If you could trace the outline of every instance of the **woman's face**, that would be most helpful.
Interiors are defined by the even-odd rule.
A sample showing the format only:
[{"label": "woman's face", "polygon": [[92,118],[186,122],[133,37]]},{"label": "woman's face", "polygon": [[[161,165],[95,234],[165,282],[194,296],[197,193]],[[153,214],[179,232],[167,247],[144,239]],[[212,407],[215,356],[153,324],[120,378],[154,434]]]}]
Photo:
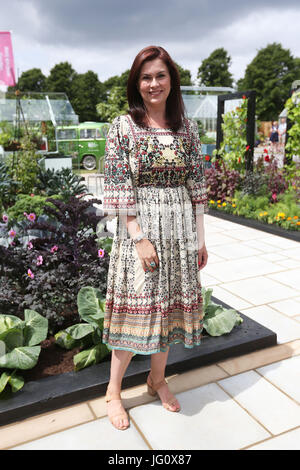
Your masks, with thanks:
[{"label": "woman's face", "polygon": [[167,66],[162,59],[157,58],[151,61],[147,61],[143,64],[138,81],[138,89],[147,108],[148,107],[157,107],[165,104],[171,89],[171,77]]}]

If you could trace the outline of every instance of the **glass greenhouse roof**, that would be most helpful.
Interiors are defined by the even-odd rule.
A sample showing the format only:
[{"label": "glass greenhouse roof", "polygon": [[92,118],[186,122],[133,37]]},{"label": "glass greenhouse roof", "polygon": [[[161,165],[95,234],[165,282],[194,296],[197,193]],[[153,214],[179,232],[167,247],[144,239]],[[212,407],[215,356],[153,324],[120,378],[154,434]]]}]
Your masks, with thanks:
[{"label": "glass greenhouse roof", "polygon": [[[182,96],[188,117],[190,118],[201,119],[217,118],[218,99],[218,95],[225,94],[229,94],[235,91],[233,88],[225,87],[209,87],[185,86],[181,87]],[[241,103],[242,99],[231,100],[225,101],[225,113],[234,109]]]},{"label": "glass greenhouse roof", "polygon": [[[31,92],[29,93],[20,93],[20,119],[29,122],[51,121],[54,126],[65,124],[78,124],[79,122],[78,115],[76,115],[65,93],[37,93]],[[11,92],[2,93],[0,95],[0,121],[16,122],[17,114],[17,98],[15,94]]]}]

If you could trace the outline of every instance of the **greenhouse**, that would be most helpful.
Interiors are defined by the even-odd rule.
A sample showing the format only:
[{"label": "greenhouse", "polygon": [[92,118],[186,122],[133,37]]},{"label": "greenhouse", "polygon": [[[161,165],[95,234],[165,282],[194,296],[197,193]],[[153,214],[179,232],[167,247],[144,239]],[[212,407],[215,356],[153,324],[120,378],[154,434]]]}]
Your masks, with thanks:
[{"label": "greenhouse", "polygon": [[9,92],[0,94],[0,122],[4,121],[15,124],[19,120],[31,124],[35,124],[39,122],[52,122],[53,126],[61,125],[78,124],[79,122],[78,117],[75,113],[65,93],[37,93],[33,92],[27,93],[22,93],[17,97],[14,93]]},{"label": "greenhouse", "polygon": [[[205,132],[211,137],[215,137],[216,133],[217,123],[218,95],[232,93],[236,91],[234,88],[226,87],[188,86],[181,86],[182,96],[188,117],[201,121]],[[241,99],[226,101],[225,106],[225,112],[230,111],[240,104]]]}]

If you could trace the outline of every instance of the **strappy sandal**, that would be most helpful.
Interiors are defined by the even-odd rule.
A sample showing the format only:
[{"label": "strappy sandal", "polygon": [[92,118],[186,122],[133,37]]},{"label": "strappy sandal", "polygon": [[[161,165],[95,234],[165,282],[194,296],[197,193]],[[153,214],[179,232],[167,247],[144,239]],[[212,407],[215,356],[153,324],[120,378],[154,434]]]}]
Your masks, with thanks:
[{"label": "strappy sandal", "polygon": [[[121,430],[125,430],[130,426],[129,421],[128,414],[127,414],[124,409],[124,412],[117,412],[109,416],[108,416],[111,423],[116,429]],[[121,398],[120,394],[115,393],[111,393],[107,391],[106,393],[105,400],[107,403],[113,400],[117,400],[121,402]],[[128,425],[123,425],[119,428],[116,423],[116,418],[123,419],[127,419],[128,421]]]},{"label": "strappy sandal", "polygon": [[[169,383],[164,378],[161,382],[154,383],[151,376],[151,372],[150,372],[147,378],[147,383],[148,393],[152,396],[154,396],[158,395],[158,391],[163,385]],[[163,407],[169,411],[176,412],[180,411],[180,406],[179,404],[179,408],[174,409],[173,407],[176,406],[178,407],[178,402],[176,398],[174,400],[166,402],[162,402]]]}]

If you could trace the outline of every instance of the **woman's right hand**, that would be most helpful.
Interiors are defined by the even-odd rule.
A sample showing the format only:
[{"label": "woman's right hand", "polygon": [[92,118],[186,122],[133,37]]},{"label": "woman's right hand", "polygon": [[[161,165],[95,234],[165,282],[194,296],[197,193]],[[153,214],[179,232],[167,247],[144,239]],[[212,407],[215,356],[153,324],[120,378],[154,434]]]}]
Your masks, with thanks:
[{"label": "woman's right hand", "polygon": [[[144,238],[137,242],[135,245],[137,252],[142,264],[144,271],[149,270],[152,272],[157,269],[159,264],[159,260],[154,246],[149,240]],[[150,263],[154,261],[156,265],[155,267],[150,266]]]}]

